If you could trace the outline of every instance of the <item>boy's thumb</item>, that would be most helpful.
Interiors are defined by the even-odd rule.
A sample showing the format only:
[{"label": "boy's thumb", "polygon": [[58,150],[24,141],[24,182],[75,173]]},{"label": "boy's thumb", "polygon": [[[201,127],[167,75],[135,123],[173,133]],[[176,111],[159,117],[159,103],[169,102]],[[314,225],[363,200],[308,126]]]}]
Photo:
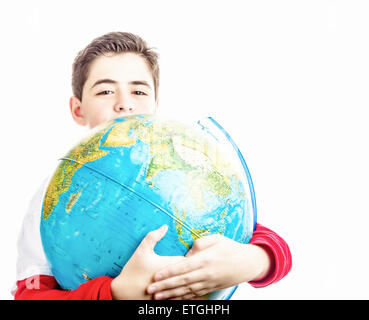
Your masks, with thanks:
[{"label": "boy's thumb", "polygon": [[168,227],[167,225],[163,225],[158,229],[151,231],[148,233],[147,234],[142,241],[141,244],[143,244],[147,249],[154,250],[156,244],[163,238],[166,233],[168,229]]}]

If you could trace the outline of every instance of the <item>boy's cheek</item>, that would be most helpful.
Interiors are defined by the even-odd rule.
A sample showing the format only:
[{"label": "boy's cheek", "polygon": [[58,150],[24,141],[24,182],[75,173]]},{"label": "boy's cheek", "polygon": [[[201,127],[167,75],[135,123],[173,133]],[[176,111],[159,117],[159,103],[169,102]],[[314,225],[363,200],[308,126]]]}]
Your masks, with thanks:
[{"label": "boy's cheek", "polygon": [[90,115],[89,127],[92,128],[96,126],[106,122],[114,119],[115,118],[114,115],[107,112],[96,111],[92,111]]}]

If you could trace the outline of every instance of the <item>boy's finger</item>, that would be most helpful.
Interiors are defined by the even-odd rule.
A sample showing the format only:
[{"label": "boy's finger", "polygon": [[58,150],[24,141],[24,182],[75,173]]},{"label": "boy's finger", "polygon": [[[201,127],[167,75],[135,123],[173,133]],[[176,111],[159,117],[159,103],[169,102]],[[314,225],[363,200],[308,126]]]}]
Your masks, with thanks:
[{"label": "boy's finger", "polygon": [[189,251],[187,252],[186,257],[188,257],[198,252],[210,247],[215,244],[219,242],[222,238],[220,235],[214,234],[213,235],[205,236],[194,241],[193,245]]},{"label": "boy's finger", "polygon": [[163,225],[158,229],[151,231],[147,234],[141,242],[140,247],[141,245],[148,249],[153,250],[158,241],[159,241],[163,238],[166,233],[168,229],[168,227],[167,225]]},{"label": "boy's finger", "polygon": [[193,251],[194,250],[190,249],[185,256],[186,257],[191,257],[189,256],[193,255]]},{"label": "boy's finger", "polygon": [[199,269],[203,266],[203,262],[201,258],[201,256],[194,256],[187,259],[181,261],[177,263],[170,264],[166,267],[156,273],[154,277],[154,281],[160,281],[168,278],[173,277],[191,272],[195,270]]},{"label": "boy's finger", "polygon": [[149,294],[160,293],[166,296],[165,298],[181,296],[191,293],[195,293],[203,289],[206,284],[205,277],[204,273],[200,270],[197,270],[188,274],[170,278],[159,282],[156,282],[150,285],[147,291]]}]

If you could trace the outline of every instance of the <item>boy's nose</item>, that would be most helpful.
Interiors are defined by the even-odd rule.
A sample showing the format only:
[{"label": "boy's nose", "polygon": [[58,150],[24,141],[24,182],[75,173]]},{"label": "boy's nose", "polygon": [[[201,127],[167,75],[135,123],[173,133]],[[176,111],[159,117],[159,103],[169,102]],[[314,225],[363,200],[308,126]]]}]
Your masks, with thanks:
[{"label": "boy's nose", "polygon": [[124,112],[125,113],[132,113],[134,109],[134,106],[131,104],[125,104],[117,103],[114,108],[116,112],[120,113]]},{"label": "boy's nose", "polygon": [[118,95],[117,96],[118,99],[115,101],[115,105],[114,108],[117,113],[132,113],[134,109],[133,104],[129,96],[122,94]]}]

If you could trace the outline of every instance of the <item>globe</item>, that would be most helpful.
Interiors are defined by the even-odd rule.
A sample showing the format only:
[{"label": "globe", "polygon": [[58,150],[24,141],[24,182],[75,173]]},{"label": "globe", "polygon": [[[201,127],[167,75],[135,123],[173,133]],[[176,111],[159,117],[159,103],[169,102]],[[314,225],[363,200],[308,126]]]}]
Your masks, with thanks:
[{"label": "globe", "polygon": [[[173,256],[186,255],[196,239],[210,234],[220,234],[241,243],[249,243],[256,223],[256,204],[251,178],[244,159],[234,142],[220,124],[210,117],[193,124],[155,116],[130,116],[113,120],[95,128],[62,158],[50,180],[43,201],[40,230],[43,247],[53,275],[63,289],[76,289],[80,284],[99,276],[117,277],[147,233],[165,224],[169,227],[166,236],[155,245],[155,252],[160,255]],[[229,299],[237,287],[233,287],[210,293],[207,299]]]}]

